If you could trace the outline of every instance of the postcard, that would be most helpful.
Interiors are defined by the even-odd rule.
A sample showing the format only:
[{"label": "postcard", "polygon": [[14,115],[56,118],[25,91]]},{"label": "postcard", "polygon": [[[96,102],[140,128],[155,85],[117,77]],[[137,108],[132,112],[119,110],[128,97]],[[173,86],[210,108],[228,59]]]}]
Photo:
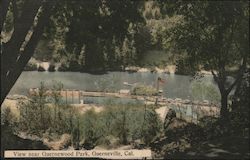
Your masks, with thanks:
[{"label": "postcard", "polygon": [[202,1],[118,0],[0,0],[1,62],[1,159],[246,159],[250,159],[249,144],[250,69],[249,48],[249,1]]}]

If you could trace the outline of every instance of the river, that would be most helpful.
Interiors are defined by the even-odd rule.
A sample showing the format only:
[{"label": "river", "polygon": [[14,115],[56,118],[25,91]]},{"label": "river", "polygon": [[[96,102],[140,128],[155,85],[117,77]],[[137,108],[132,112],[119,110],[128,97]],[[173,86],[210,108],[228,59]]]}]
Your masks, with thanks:
[{"label": "river", "polygon": [[[44,82],[50,88],[54,83],[56,81],[63,83],[65,89],[91,90],[94,91],[106,89],[108,90],[117,91],[121,89],[130,89],[131,86],[124,85],[124,81],[130,84],[138,83],[136,84],[142,84],[156,86],[156,78],[160,77],[165,80],[165,83],[161,83],[159,88],[163,90],[163,96],[170,98],[176,98],[196,100],[207,100],[211,99],[211,96],[203,91],[207,88],[199,88],[199,93],[202,96],[194,96],[192,88],[197,80],[192,80],[192,76],[170,74],[160,73],[154,73],[146,72],[142,73],[114,72],[108,72],[107,74],[97,75],[90,74],[86,73],[72,72],[46,72],[28,71],[22,73],[16,83],[11,90],[9,94],[18,94],[27,95],[29,88],[35,88],[40,86],[40,82]],[[215,89],[217,93],[218,91],[217,87],[213,80],[212,76],[206,75],[201,79],[199,80]]]}]

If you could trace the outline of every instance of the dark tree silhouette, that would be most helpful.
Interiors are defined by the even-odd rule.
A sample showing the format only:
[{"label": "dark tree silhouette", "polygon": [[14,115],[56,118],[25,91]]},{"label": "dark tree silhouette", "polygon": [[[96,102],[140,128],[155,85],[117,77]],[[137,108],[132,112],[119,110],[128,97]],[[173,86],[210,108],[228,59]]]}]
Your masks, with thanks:
[{"label": "dark tree silhouette", "polygon": [[[1,104],[18,78],[22,72],[25,66],[33,54],[37,44],[42,34],[44,29],[48,22],[54,6],[57,1],[51,0],[28,0],[24,1],[24,3],[21,8],[18,8],[15,0],[9,1],[11,0],[1,0],[1,10],[0,8],[1,21],[0,25],[1,25],[0,31],[2,32],[5,19],[10,5],[12,5],[13,11],[13,22],[14,30],[12,35],[9,41],[1,44]],[[0,41],[2,42],[2,36]]]}]

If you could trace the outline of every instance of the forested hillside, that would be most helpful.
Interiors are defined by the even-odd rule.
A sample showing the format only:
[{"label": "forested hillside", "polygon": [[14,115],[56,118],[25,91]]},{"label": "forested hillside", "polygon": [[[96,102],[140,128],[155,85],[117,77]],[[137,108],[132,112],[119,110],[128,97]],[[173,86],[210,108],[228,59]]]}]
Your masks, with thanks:
[{"label": "forested hillside", "polygon": [[[56,7],[56,12],[51,16],[49,24],[46,28],[34,52],[33,58],[39,61],[48,61],[52,63],[59,63],[67,69],[80,71],[101,69],[106,70],[118,70],[123,69],[127,66],[165,66],[170,64],[174,64],[177,58],[172,50],[168,47],[163,48],[163,39],[161,33],[165,30],[174,26],[179,20],[178,16],[174,16],[170,18],[162,14],[160,4],[155,1],[121,2],[107,2],[100,5],[94,1],[83,1],[80,8],[78,3],[74,2],[65,1]],[[6,23],[3,32],[4,41],[7,41],[13,30],[13,8],[7,12]],[[21,7],[22,2],[15,4]],[[155,51],[160,54],[155,55]],[[154,55],[155,59],[151,59]],[[10,5],[11,9],[14,6]],[[87,6],[84,9],[82,6]],[[82,9],[86,12],[81,12]],[[87,17],[92,17],[91,19]]]}]

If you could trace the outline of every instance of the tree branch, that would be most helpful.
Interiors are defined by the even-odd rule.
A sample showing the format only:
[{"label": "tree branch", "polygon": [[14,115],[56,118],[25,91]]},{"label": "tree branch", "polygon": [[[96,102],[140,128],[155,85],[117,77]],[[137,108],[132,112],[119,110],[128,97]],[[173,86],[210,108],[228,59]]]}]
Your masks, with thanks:
[{"label": "tree branch", "polygon": [[10,40],[5,44],[3,46],[3,51],[1,55],[1,75],[6,76],[6,75],[11,69],[14,64],[15,66],[16,60],[20,52],[20,48],[22,44],[25,40],[25,38],[27,34],[34,22],[34,19],[41,5],[42,0],[35,0],[37,1],[31,0],[26,0],[24,4],[22,13],[20,17],[21,18],[16,19],[16,23],[14,25],[14,31],[12,35]]},{"label": "tree branch", "polygon": [[211,71],[214,78],[218,85],[219,81],[218,76],[216,74],[213,70]]},{"label": "tree branch", "polygon": [[2,31],[4,23],[7,13],[10,1],[8,0],[1,0],[0,5],[0,34]]},{"label": "tree branch", "polygon": [[[11,2],[13,7],[13,19],[14,27],[16,26],[17,18],[18,20],[18,9],[16,4],[16,0],[12,0]],[[15,29],[15,28],[14,28],[14,29]]]},{"label": "tree branch", "polygon": [[236,78],[236,79],[232,84],[232,85],[225,91],[229,94],[236,84],[240,81],[241,81],[242,78],[244,74],[244,72],[246,68],[246,62],[247,60],[246,59],[248,58],[244,57],[243,60],[242,64],[239,68],[238,74]]},{"label": "tree branch", "polygon": [[[7,77],[3,77],[3,79],[6,81],[0,83],[5,85],[3,86],[5,87],[1,87],[1,103],[2,103],[4,98],[5,98],[12,87],[20,75],[22,73],[23,69],[30,59],[34,52],[34,50],[39,40],[42,35],[44,28],[47,24],[49,20],[51,13],[56,1],[52,0],[47,0],[49,1],[45,1],[43,5],[43,10],[40,16],[39,15],[37,26],[35,27],[32,35],[23,52],[22,52],[13,66],[13,67],[6,76]],[[7,62],[3,63],[6,64],[6,63]],[[2,76],[1,79],[2,80]]]}]

